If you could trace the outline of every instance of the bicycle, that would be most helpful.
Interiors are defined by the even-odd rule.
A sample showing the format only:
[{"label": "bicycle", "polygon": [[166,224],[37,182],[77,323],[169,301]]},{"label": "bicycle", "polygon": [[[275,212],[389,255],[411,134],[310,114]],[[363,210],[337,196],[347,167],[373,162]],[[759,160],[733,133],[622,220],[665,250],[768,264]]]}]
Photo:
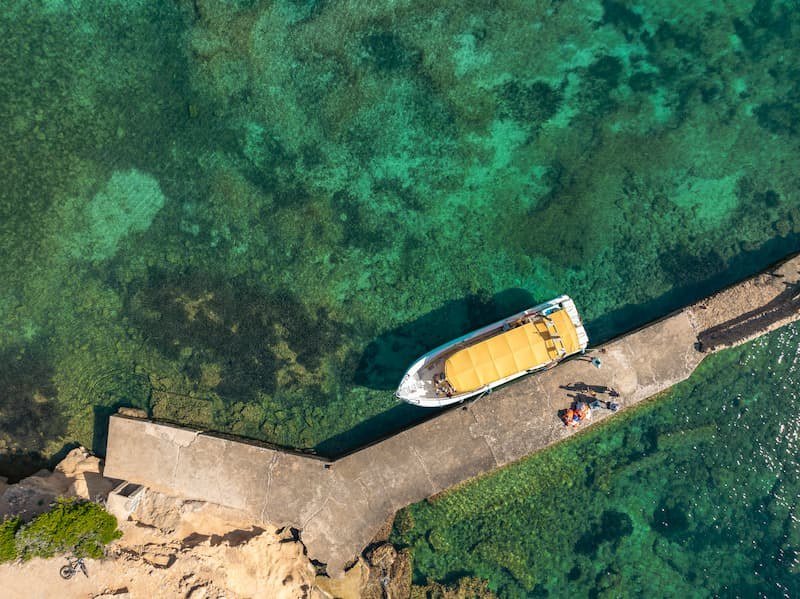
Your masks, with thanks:
[{"label": "bicycle", "polygon": [[83,558],[73,558],[67,557],[67,565],[62,566],[59,571],[60,576],[64,579],[67,580],[71,579],[79,570],[88,578],[88,575],[85,563]]}]

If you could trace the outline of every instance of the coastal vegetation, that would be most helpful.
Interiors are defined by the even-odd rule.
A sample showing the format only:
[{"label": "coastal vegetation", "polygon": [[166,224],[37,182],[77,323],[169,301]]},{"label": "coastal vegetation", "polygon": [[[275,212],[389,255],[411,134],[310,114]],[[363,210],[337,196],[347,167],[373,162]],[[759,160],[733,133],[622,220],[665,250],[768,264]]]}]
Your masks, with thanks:
[{"label": "coastal vegetation", "polygon": [[22,524],[21,518],[13,517],[4,520],[0,525],[0,563],[4,562],[11,561],[17,558],[18,554],[15,541],[15,536]]},{"label": "coastal vegetation", "polygon": [[96,503],[73,499],[59,498],[49,511],[36,517],[28,523],[24,523],[18,518],[6,519],[0,526],[0,562],[9,561],[16,559],[28,560],[34,557],[48,558],[58,554],[69,554],[80,557],[102,558],[105,545],[120,537],[116,519]]}]

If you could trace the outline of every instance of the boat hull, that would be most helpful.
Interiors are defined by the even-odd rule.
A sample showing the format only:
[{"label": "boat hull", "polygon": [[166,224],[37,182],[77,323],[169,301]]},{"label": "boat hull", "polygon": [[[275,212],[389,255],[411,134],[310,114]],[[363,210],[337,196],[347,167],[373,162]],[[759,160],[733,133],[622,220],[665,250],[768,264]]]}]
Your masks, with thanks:
[{"label": "boat hull", "polygon": [[[405,402],[422,407],[436,408],[458,403],[481,396],[504,384],[529,374],[549,369],[568,357],[585,351],[588,344],[588,339],[580,317],[571,298],[565,295],[538,305],[471,332],[438,347],[418,358],[405,374],[395,394],[397,398]],[[578,349],[531,368],[519,371],[489,382],[477,388],[462,392],[443,393],[436,382],[437,372],[442,369],[446,357],[502,332],[512,323],[519,322],[524,319],[547,315],[562,309],[567,311],[576,330],[578,339]]]}]

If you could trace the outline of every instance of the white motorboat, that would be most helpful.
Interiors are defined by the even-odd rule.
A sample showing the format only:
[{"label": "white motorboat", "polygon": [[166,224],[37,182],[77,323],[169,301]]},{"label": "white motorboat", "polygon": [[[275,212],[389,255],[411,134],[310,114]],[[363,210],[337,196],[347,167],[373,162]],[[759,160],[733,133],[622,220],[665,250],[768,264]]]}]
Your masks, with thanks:
[{"label": "white motorboat", "polygon": [[405,374],[395,394],[401,400],[422,407],[441,407],[484,394],[503,384],[527,374],[551,368],[569,356],[584,352],[588,344],[588,336],[572,299],[565,295],[554,299],[467,334],[428,352],[417,360]]}]

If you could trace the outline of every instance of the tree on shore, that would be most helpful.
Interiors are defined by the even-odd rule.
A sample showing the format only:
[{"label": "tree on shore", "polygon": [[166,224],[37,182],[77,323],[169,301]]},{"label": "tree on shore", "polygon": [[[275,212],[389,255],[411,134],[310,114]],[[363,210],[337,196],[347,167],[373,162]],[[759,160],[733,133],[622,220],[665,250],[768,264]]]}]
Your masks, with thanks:
[{"label": "tree on shore", "polygon": [[31,522],[24,524],[17,518],[7,520],[0,525],[0,562],[16,559],[28,560],[33,557],[47,558],[62,553],[69,553],[79,557],[99,558],[103,556],[104,546],[121,536],[116,519],[98,504],[75,499],[59,498],[49,511],[34,518]]}]

